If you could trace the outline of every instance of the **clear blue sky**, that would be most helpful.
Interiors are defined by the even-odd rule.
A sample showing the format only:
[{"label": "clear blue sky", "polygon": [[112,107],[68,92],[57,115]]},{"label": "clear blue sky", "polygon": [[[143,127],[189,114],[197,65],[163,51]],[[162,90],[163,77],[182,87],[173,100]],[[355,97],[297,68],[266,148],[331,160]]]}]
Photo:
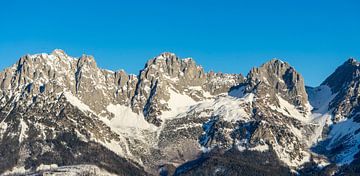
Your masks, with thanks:
[{"label": "clear blue sky", "polygon": [[51,0],[2,0],[0,4],[0,68],[2,69],[16,62],[19,57],[27,53],[51,52],[54,48],[60,48],[64,50],[70,55],[79,56],[83,53],[94,55],[100,67],[115,70],[123,68],[129,72],[137,74],[144,65],[145,61],[165,51],[173,52],[182,57],[192,57],[207,70],[246,74],[253,67],[275,57],[288,62],[296,68],[306,78],[306,84],[314,86],[319,84],[340,64],[350,57],[360,58],[360,0],[343,0],[335,1],[309,0],[265,1],[253,0],[241,1],[211,0],[205,1],[195,0],[137,1],[105,0],[99,1]]}]

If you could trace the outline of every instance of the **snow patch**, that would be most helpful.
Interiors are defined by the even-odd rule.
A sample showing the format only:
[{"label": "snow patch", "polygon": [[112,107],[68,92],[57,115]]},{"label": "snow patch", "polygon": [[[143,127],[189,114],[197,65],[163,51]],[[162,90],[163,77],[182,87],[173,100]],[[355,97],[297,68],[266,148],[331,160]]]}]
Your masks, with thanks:
[{"label": "snow patch", "polygon": [[299,111],[295,106],[291,104],[287,101],[282,98],[281,96],[277,95],[277,97],[279,101],[280,107],[276,107],[272,105],[269,105],[269,107],[273,110],[277,111],[287,116],[294,118],[303,122],[308,122],[309,120],[309,118],[304,114],[300,112]]},{"label": "snow patch", "polygon": [[248,149],[251,151],[255,151],[264,152],[269,150],[269,146],[266,144],[262,145],[258,145],[254,147]]},{"label": "snow patch", "polygon": [[166,111],[161,115],[161,119],[171,119],[176,117],[180,114],[186,112],[189,108],[191,106],[198,104],[198,102],[197,102],[190,97],[184,94],[178,93],[173,90],[170,87],[169,91],[170,95],[170,98],[167,102],[168,106],[171,110],[170,111]]},{"label": "snow patch", "polygon": [[151,126],[145,119],[144,116],[133,112],[131,108],[126,106],[117,104],[118,105],[116,105],[111,104],[106,107],[107,111],[115,115],[114,116],[114,117],[109,120],[108,119],[108,124],[113,127],[116,128],[130,128],[147,129],[151,128],[152,124]]},{"label": "snow patch", "polygon": [[316,112],[324,112],[328,111],[328,105],[331,101],[331,100],[337,95],[332,93],[331,88],[325,85],[321,85],[321,86],[314,88],[312,88],[307,92],[309,96],[309,102]]},{"label": "snow patch", "polygon": [[8,126],[7,123],[3,122],[1,122],[0,125],[0,141],[3,137],[3,135],[4,135],[6,130]]},{"label": "snow patch", "polygon": [[92,112],[92,111],[89,107],[89,106],[85,104],[71,93],[72,92],[64,92],[63,95],[65,96],[69,103],[76,107],[78,107],[81,111],[85,112],[87,111]]},{"label": "snow patch", "polygon": [[4,175],[13,175],[25,173],[29,170],[26,170],[24,166],[18,166],[14,167],[8,170],[1,174]]},{"label": "snow patch", "polygon": [[209,109],[213,110],[211,114],[208,115],[214,116],[218,116],[222,118],[227,121],[247,120],[251,117],[251,113],[246,110],[246,107],[250,106],[254,99],[254,94],[251,93],[246,95],[242,98],[239,98],[227,96],[222,96],[218,97],[214,100],[206,101],[192,108],[192,109],[196,109],[196,111],[203,111],[207,109]]},{"label": "snow patch", "polygon": [[64,166],[60,167],[41,170],[42,175],[65,175],[69,176],[88,175],[109,176],[115,176],[115,174],[110,173],[105,170],[94,165],[74,165],[70,166]]},{"label": "snow patch", "polygon": [[22,118],[20,120],[20,124],[21,128],[19,140],[20,144],[27,136],[26,131],[28,130],[28,126]]},{"label": "snow patch", "polygon": [[359,151],[358,147],[360,144],[360,135],[359,131],[356,135],[356,131],[360,129],[360,124],[356,122],[353,121],[353,119],[349,119],[333,125],[328,138],[331,139],[330,142],[326,148],[329,150],[336,147],[340,144],[341,144],[345,147],[343,151],[339,154],[337,154],[336,159],[337,163],[341,165],[351,163],[354,159],[355,153],[356,155]]},{"label": "snow patch", "polygon": [[49,170],[58,168],[58,165],[56,164],[47,165],[43,164],[39,164],[41,165],[37,167],[36,170],[38,171],[45,170]]},{"label": "snow patch", "polygon": [[329,110],[329,103],[334,99],[337,94],[333,94],[330,87],[326,86],[327,85],[323,85],[315,88],[308,89],[309,101],[311,105],[313,108],[312,113],[310,118],[311,120],[311,124],[315,125],[314,129],[313,134],[309,135],[309,140],[308,145],[312,145],[321,140],[322,140],[322,136],[323,130],[326,125],[328,125],[333,124],[331,120],[333,116],[331,112]]},{"label": "snow patch", "polygon": [[236,89],[232,90],[229,92],[229,96],[231,96],[241,98],[246,94],[244,94],[245,88],[245,86],[241,86],[243,87],[240,87]]}]

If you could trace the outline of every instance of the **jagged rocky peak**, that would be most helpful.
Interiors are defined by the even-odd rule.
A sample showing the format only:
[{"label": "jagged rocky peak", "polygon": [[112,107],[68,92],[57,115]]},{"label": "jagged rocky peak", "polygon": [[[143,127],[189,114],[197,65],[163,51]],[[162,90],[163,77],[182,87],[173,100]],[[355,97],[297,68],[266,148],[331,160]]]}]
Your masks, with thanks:
[{"label": "jagged rocky peak", "polygon": [[160,125],[161,121],[161,116],[164,111],[170,111],[175,109],[171,108],[168,102],[172,95],[178,96],[185,96],[185,98],[189,98],[195,101],[203,100],[207,98],[207,93],[214,95],[227,92],[230,88],[239,84],[245,79],[239,74],[205,73],[203,68],[197,64],[194,60],[189,58],[181,59],[172,53],[163,53],[158,56],[148,61],[138,77],[138,83],[136,87],[135,96],[133,97],[131,102],[133,110],[138,113],[142,111],[148,121],[157,125]]},{"label": "jagged rocky peak", "polygon": [[19,61],[24,61],[32,63],[36,63],[53,64],[65,62],[70,62],[78,60],[66,54],[63,50],[59,49],[54,49],[50,54],[46,53],[34,54],[32,55],[28,54],[22,57]]},{"label": "jagged rocky peak", "polygon": [[333,93],[335,93],[341,90],[343,87],[344,86],[352,81],[358,77],[359,77],[360,73],[359,67],[360,69],[360,63],[356,60],[354,58],[350,58],[340,66],[336,69],[336,71],[327,78],[322,84],[322,85],[326,85],[330,87]]},{"label": "jagged rocky peak", "polygon": [[253,68],[247,76],[247,84],[246,91],[252,92],[256,94],[261,97],[267,97],[274,100],[269,102],[277,102],[276,97],[278,96],[284,99],[290,103],[296,106],[302,110],[306,110],[308,102],[308,97],[305,89],[303,77],[291,66],[286,62],[284,62],[278,59],[273,59],[258,68]]},{"label": "jagged rocky peak", "polygon": [[158,56],[148,61],[144,69],[140,71],[139,79],[136,88],[135,95],[132,99],[132,106],[134,111],[138,113],[142,111],[149,122],[159,125],[161,121],[159,116],[161,116],[163,111],[167,111],[171,110],[167,103],[171,97],[171,92],[174,92],[178,94],[187,94],[183,91],[190,86],[202,86],[206,81],[206,76],[202,68],[195,63],[192,59],[179,59],[174,53],[163,53]]},{"label": "jagged rocky peak", "polygon": [[95,60],[93,56],[89,55],[86,55],[84,54],[79,58],[78,63],[78,67],[81,67],[85,65],[90,66],[92,68],[97,68],[97,65]]},{"label": "jagged rocky peak", "polygon": [[64,92],[68,92],[90,107],[91,110],[99,114],[106,110],[108,104],[119,104],[128,106],[136,113],[143,114],[151,122],[160,125],[157,121],[151,120],[159,118],[164,111],[175,110],[169,106],[168,102],[173,94],[184,96],[198,102],[207,98],[212,95],[228,92],[230,88],[244,82],[243,76],[239,74],[205,73],[203,68],[197,64],[194,60],[189,58],[181,59],[172,53],[163,53],[147,62],[144,68],[140,71],[139,75],[128,75],[125,71],[121,70],[116,72],[98,68],[94,57],[84,54],[78,58],[69,57],[63,50],[56,49],[50,54],[41,54],[27,55],[23,57],[11,68],[0,74],[1,78],[1,88],[14,91],[18,93],[28,92],[29,98],[34,97],[40,94],[53,95]]},{"label": "jagged rocky peak", "polygon": [[[44,70],[56,69],[56,71],[64,69],[69,69],[73,63],[77,60],[73,58],[68,56],[64,51],[57,49],[50,54],[45,53],[37,54],[32,55],[28,54],[20,58],[17,62],[13,67],[16,67],[17,72],[21,72],[23,74],[30,74],[37,71]],[[28,75],[26,76],[30,76],[32,75]]]},{"label": "jagged rocky peak", "polygon": [[50,54],[43,53],[32,55],[28,54],[22,57],[11,67],[5,70],[0,74],[2,81],[0,82],[2,90],[11,91],[20,91],[26,88],[28,92],[35,92],[33,93],[43,92],[43,85],[44,85],[50,82],[53,83],[62,83],[66,84],[66,82],[62,82],[62,80],[65,76],[70,77],[70,73],[74,68],[76,63],[76,59],[70,57],[64,52],[60,50],[55,50]]},{"label": "jagged rocky peak", "polygon": [[329,106],[329,110],[331,110],[334,116],[332,121],[336,122],[340,121],[345,118],[350,118],[355,116],[355,119],[360,122],[360,117],[358,114],[360,111],[360,63],[353,58],[350,58],[340,66],[336,70],[336,71],[327,78],[322,84],[322,86],[326,86],[330,87],[332,94],[336,96],[331,100]]},{"label": "jagged rocky peak", "polygon": [[61,49],[54,49],[51,54],[51,55],[58,56],[60,58],[67,58],[70,57],[66,54],[68,53],[64,53],[66,52]]},{"label": "jagged rocky peak", "polygon": [[189,86],[199,86],[206,91],[210,92],[210,94],[214,95],[227,92],[232,86],[236,86],[244,81],[244,77],[240,74],[234,74],[216,73],[212,71],[206,73],[201,65],[197,65],[194,59],[188,58],[181,59],[173,53],[166,52],[161,54],[153,59],[149,60],[144,68],[140,74],[141,79],[145,78],[150,79],[154,77],[161,78],[161,81],[165,81],[173,83],[172,85],[179,89],[183,89]]},{"label": "jagged rocky peak", "polygon": [[165,80],[167,78],[190,79],[194,79],[205,78],[204,69],[200,66],[196,65],[196,63],[193,59],[189,58],[184,59],[180,59],[173,53],[165,52],[156,57],[155,58],[148,61],[143,71],[145,71],[147,76],[151,74],[153,74],[157,76],[164,76]]}]

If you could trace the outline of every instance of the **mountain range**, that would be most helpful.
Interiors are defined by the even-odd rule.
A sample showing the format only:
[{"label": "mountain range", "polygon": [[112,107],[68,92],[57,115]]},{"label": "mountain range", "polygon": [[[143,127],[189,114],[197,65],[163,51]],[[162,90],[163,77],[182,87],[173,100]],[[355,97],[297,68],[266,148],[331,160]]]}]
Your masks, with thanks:
[{"label": "mountain range", "polygon": [[67,175],[360,175],[360,63],[352,58],[346,61],[317,87],[305,86],[303,77],[288,63],[277,59],[273,59],[256,68],[251,69],[248,75],[207,72],[191,58],[180,59],[174,53],[163,53],[147,62],[138,75],[127,74],[124,70],[114,71],[99,68],[92,56],[86,55],[76,58],[67,55],[64,51],[58,49],[49,54],[44,53],[23,56],[13,65],[0,72],[0,175],[46,175],[50,174]]}]

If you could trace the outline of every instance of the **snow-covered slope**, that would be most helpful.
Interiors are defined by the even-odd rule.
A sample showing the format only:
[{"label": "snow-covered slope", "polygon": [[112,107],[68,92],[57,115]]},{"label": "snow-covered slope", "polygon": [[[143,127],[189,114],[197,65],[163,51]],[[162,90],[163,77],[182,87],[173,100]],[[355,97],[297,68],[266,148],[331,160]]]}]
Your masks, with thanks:
[{"label": "snow-covered slope", "polygon": [[310,89],[311,94],[310,99],[312,104],[315,108],[313,114],[318,121],[322,121],[323,136],[321,137],[320,132],[317,141],[317,145],[315,142],[314,147],[318,152],[327,156],[329,161],[339,165],[350,164],[357,158],[357,154],[359,153],[360,139],[359,133],[360,125],[358,117],[359,113],[359,105],[358,101],[359,95],[359,64],[355,59],[350,59],[344,63],[344,64],[337,68],[335,72],[326,79],[319,87]]}]

